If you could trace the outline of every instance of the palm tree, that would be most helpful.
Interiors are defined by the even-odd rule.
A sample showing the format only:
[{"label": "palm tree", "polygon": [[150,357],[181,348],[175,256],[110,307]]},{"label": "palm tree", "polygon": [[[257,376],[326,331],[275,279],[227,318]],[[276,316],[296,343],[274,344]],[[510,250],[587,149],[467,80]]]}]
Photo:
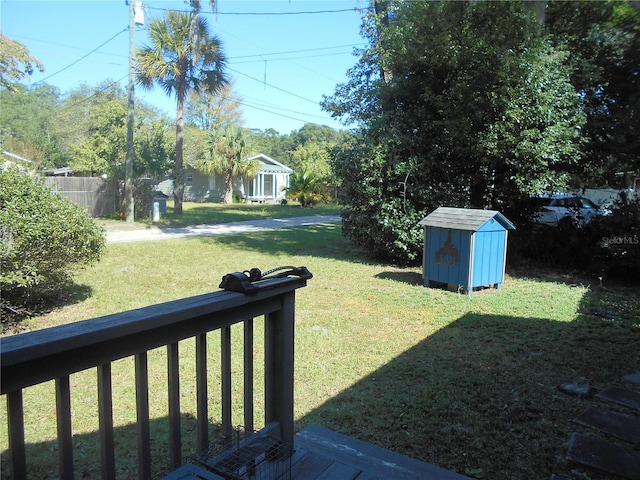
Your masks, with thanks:
[{"label": "palm tree", "polygon": [[169,11],[164,18],[152,20],[148,28],[151,46],[145,46],[137,51],[136,74],[137,82],[145,88],[151,89],[156,82],[169,97],[175,94],[177,101],[176,130],[176,158],[173,171],[175,208],[174,214],[182,214],[184,187],[183,150],[184,138],[184,104],[189,92],[204,90],[215,93],[229,83],[224,72],[225,58],[221,48],[221,42],[217,36],[210,36],[207,21],[196,13],[189,13]]},{"label": "palm tree", "polygon": [[326,182],[320,177],[302,167],[294,172],[290,178],[290,186],[285,189],[289,198],[299,201],[302,207],[311,207],[321,201],[328,202],[329,197],[326,191]]},{"label": "palm tree", "polygon": [[209,153],[208,157],[201,160],[197,165],[198,169],[204,173],[210,175],[221,174],[224,178],[225,187],[223,203],[228,204],[232,203],[233,195],[233,178],[240,175],[244,178],[250,178],[256,175],[260,164],[255,160],[251,161],[243,160],[248,148],[247,136],[241,127],[230,124],[224,124],[215,130],[210,130],[208,139]]}]

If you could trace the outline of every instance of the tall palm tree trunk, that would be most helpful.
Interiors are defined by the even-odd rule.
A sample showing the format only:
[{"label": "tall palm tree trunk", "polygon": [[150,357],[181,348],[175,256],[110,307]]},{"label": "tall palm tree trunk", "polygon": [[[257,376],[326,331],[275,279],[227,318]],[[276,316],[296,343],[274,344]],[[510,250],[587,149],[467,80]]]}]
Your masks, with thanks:
[{"label": "tall palm tree trunk", "polygon": [[233,204],[233,173],[230,169],[224,172],[225,185],[225,189],[223,201],[224,204]]},{"label": "tall palm tree trunk", "polygon": [[177,107],[176,130],[176,156],[173,173],[174,185],[174,214],[179,215],[183,214],[183,201],[185,186],[183,159],[184,129],[184,120],[183,116],[184,110],[184,92],[177,91]]}]

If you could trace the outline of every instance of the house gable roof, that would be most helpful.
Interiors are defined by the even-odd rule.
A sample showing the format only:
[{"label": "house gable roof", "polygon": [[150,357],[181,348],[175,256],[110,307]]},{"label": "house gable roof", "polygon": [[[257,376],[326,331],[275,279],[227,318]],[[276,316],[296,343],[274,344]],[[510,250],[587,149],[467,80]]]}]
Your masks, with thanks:
[{"label": "house gable roof", "polygon": [[453,229],[471,231],[476,231],[492,219],[496,220],[503,227],[508,230],[515,230],[515,225],[499,212],[494,210],[472,209],[445,207],[439,207],[418,223],[426,227],[436,227]]},{"label": "house gable roof", "polygon": [[293,172],[293,170],[268,156],[261,153],[245,159],[248,161],[253,160],[258,160],[261,164],[260,173],[287,173],[289,174]]}]

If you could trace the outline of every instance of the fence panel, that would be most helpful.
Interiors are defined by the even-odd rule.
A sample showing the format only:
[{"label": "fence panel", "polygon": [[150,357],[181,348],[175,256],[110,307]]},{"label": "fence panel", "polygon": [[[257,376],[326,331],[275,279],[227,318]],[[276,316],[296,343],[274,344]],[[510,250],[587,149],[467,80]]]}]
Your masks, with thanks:
[{"label": "fence panel", "polygon": [[116,193],[110,184],[101,178],[95,177],[44,177],[44,183],[60,195],[67,198],[72,202],[84,208],[93,217],[99,217],[116,211]]}]

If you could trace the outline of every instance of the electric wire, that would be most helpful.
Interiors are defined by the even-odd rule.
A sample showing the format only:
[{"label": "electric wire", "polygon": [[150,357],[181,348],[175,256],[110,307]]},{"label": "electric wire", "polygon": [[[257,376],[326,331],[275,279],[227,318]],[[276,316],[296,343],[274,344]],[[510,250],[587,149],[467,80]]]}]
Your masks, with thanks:
[{"label": "electric wire", "polygon": [[301,96],[283,89],[270,84],[244,73],[229,67],[226,68],[231,71],[263,84],[270,87],[274,89],[295,97],[313,104],[317,106],[318,102]]},{"label": "electric wire", "polygon": [[[368,8],[351,8],[347,9],[312,11],[282,12],[215,12],[216,14],[229,15],[251,15],[255,16],[324,14],[350,12],[360,12]],[[250,58],[260,57],[256,61],[234,62],[239,64],[248,63],[254,63],[258,61],[267,61],[263,56],[273,56],[314,51],[324,51],[338,48],[351,47],[355,49],[356,45],[343,45],[339,46],[299,50],[242,56],[236,58]],[[77,64],[128,30],[128,26],[117,33],[103,43],[65,67],[39,80],[35,84],[41,83]],[[318,102],[293,93],[266,82],[234,69],[228,68],[229,70],[282,92],[318,106]],[[247,107],[259,110],[264,112],[298,121],[307,122],[305,120],[281,113],[275,112],[240,99],[241,103]],[[90,96],[74,104],[65,107],[66,110],[90,101],[94,97],[122,81],[127,75],[95,92]],[[274,105],[270,107],[310,117],[325,118],[320,116],[281,108]],[[181,11],[154,7],[148,6],[145,7],[151,10],[172,11]],[[298,58],[310,58],[306,57],[280,58],[271,58],[270,61],[283,60],[290,60]],[[314,55],[314,57],[323,56],[343,55],[344,51],[330,54]],[[45,42],[53,45],[53,42]]]},{"label": "electric wire", "polygon": [[118,84],[125,79],[128,78],[128,74],[118,80],[113,82],[98,90],[92,94],[73,104],[65,106],[59,111],[64,112],[83,104],[86,103],[98,95],[108,90],[115,85]]},{"label": "electric wire", "polygon": [[66,70],[89,56],[113,40],[121,34],[129,30],[127,26],[126,28],[120,31],[103,43],[75,61],[58,71],[51,74],[46,77],[33,83],[36,84],[41,83],[58,74]]},{"label": "electric wire", "polygon": [[[346,9],[328,10],[302,11],[286,12],[224,12],[218,11],[212,12],[200,11],[199,14],[219,15],[240,16],[277,16],[300,15],[323,14],[328,14],[350,12],[357,12],[368,11],[372,9],[371,7],[355,7]],[[192,13],[192,10],[169,9],[147,5],[145,7],[146,9],[168,12],[187,13]]]},{"label": "electric wire", "polygon": [[[336,49],[341,48],[355,48],[359,45],[345,44],[347,45],[342,45],[327,47],[322,47],[309,49],[297,50],[293,50],[281,52],[265,53],[261,54],[247,55],[239,56],[235,57],[236,61],[238,59],[250,58],[259,56],[284,55],[296,53],[305,53],[315,51],[320,51]],[[343,54],[343,52],[339,52],[339,54]],[[365,45],[363,42],[361,45]]]}]

